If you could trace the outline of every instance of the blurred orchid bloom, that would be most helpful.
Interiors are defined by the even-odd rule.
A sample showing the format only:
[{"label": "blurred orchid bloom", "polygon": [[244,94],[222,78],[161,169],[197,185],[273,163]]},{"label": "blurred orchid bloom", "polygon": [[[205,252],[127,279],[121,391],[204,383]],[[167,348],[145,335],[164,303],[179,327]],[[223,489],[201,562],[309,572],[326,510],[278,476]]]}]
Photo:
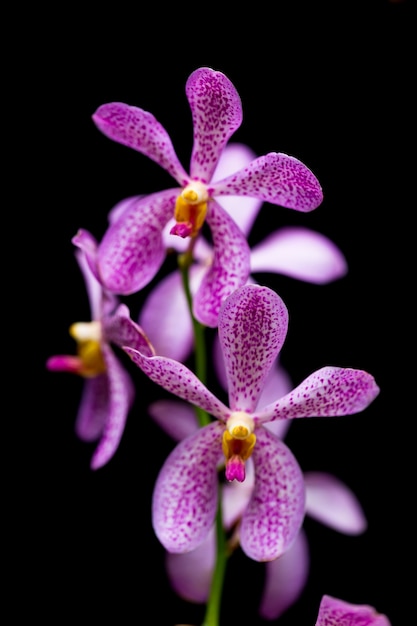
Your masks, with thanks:
[{"label": "blurred orchid bloom", "polygon": [[281,298],[272,290],[264,286],[249,284],[239,288],[223,302],[220,309],[218,331],[227,377],[230,408],[213,395],[191,370],[181,363],[163,356],[148,356],[130,347],[123,347],[135,364],[156,383],[173,394],[199,407],[217,419],[180,442],[167,458],[158,476],[153,494],[152,513],[154,530],[162,544],[169,552],[180,553],[192,550],[204,541],[213,524],[217,509],[218,485],[217,466],[224,454],[226,480],[243,482],[245,478],[245,462],[251,457],[254,464],[255,481],[253,491],[240,523],[240,545],[247,556],[258,561],[273,560],[285,553],[295,540],[302,524],[305,511],[305,490],[303,474],[287,445],[262,425],[269,422],[299,418],[349,415],[362,411],[378,396],[379,388],[371,375],[362,370],[329,366],[314,372],[291,392],[260,409],[256,407],[270,370],[284,343],[288,326],[288,311]]},{"label": "blurred orchid bloom", "polygon": [[[367,522],[362,507],[349,487],[333,476],[322,472],[305,472],[304,477],[306,492],[306,514],[336,531],[349,535],[359,535],[367,529]],[[308,543],[305,531],[301,528],[294,542],[282,556],[266,563],[265,579],[259,612],[264,619],[275,620],[298,600],[307,582],[310,564]],[[175,592],[185,600],[197,603],[207,603],[215,564],[216,542],[215,531],[212,527],[205,540],[195,550],[182,554],[166,553],[166,569],[170,583]],[[239,546],[239,522],[250,501],[254,487],[254,469],[252,459],[247,459],[246,481],[221,484],[223,526],[229,537],[229,551]],[[149,414],[160,427],[176,441],[180,441],[199,429],[195,411],[190,405],[178,400],[157,400],[148,407]],[[291,382],[277,360],[271,369],[258,403],[259,408],[271,403],[273,397],[281,397],[291,390]],[[281,438],[285,436],[289,420],[268,423],[264,425]]]},{"label": "blurred orchid bloom", "polygon": [[126,295],[136,292],[149,283],[161,267],[166,254],[162,232],[170,219],[176,219],[170,233],[189,240],[192,247],[205,222],[210,229],[213,245],[212,263],[199,285],[193,300],[194,317],[206,326],[215,327],[221,302],[238,287],[246,283],[250,269],[250,251],[245,237],[235,222],[217,201],[217,197],[234,196],[253,197],[259,200],[303,212],[312,211],[321,204],[323,197],[321,186],[311,170],[293,156],[273,152],[255,159],[221,180],[213,181],[213,176],[222,153],[230,138],[242,123],[242,105],[239,95],[231,81],[222,73],[205,66],[192,72],[186,83],[186,94],[192,113],[194,137],[189,175],[184,169],[178,159],[168,133],[152,114],[140,108],[117,102],[101,105],[93,115],[93,120],[100,131],[109,138],[143,154],[163,167],[180,186],[142,197],[131,198],[125,211],[110,225],[101,242],[98,251],[99,275],[103,285],[114,293]]},{"label": "blurred orchid bloom", "polygon": [[[120,347],[127,344],[134,346],[150,357],[154,352],[143,330],[131,320],[127,306],[119,303],[113,294],[104,290],[93,274],[83,251],[77,250],[75,255],[84,278],[91,311],[91,321],[75,323],[70,327],[70,333],[77,343],[77,355],[58,355],[48,358],[46,365],[49,370],[67,372],[79,375],[85,379],[82,396],[74,428],[79,438],[85,441],[100,440],[91,460],[91,469],[98,469],[107,463],[113,456],[117,449],[123,433],[128,413],[134,400],[134,389],[132,381],[114,352],[111,343]],[[91,261],[94,257],[95,239],[85,230],[84,239],[88,244]]]},{"label": "blurred orchid bloom", "polygon": [[315,626],[391,626],[391,623],[385,615],[378,613],[374,607],[367,605],[352,604],[345,601],[328,595],[324,595],[321,601],[317,620]]},{"label": "blurred orchid bloom", "polygon": [[[346,259],[338,247],[324,235],[303,227],[281,227],[250,249],[250,273],[247,282],[256,282],[253,275],[259,272],[279,274],[315,284],[325,284],[339,279],[346,275],[348,269]],[[182,278],[179,270],[171,273],[158,282],[145,301],[140,314],[139,323],[146,331],[157,353],[182,361],[186,360],[193,348],[193,329],[187,301],[182,284]],[[247,239],[262,205],[262,201],[251,197],[226,196],[221,199],[221,203]],[[257,157],[247,145],[236,143],[229,143],[223,150],[213,177],[214,181],[222,179],[247,166]],[[200,284],[213,265],[215,251],[201,232],[193,249],[194,264],[190,271],[190,284],[192,295],[196,293]],[[175,222],[173,218],[168,223],[163,233],[166,250],[172,249],[179,253],[184,253],[189,245],[188,241],[169,233]],[[126,208],[126,200],[115,207],[118,214]]]}]

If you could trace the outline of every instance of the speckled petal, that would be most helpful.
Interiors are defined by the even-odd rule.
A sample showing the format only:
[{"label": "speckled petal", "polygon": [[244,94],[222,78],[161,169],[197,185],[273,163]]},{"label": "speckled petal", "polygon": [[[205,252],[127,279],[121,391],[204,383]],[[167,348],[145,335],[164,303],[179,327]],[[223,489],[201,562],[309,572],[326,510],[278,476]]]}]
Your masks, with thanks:
[{"label": "speckled petal", "polygon": [[112,224],[120,218],[125,211],[129,209],[132,205],[137,203],[140,199],[146,197],[143,193],[142,195],[132,196],[124,199],[117,203],[109,212],[107,217],[109,224]]},{"label": "speckled petal", "polygon": [[259,612],[264,619],[271,620],[276,620],[291,606],[298,600],[306,584],[308,578],[310,557],[308,544],[305,532],[301,529],[291,547],[279,558],[266,563],[265,579],[262,597]]},{"label": "speckled petal", "polygon": [[[84,250],[78,248],[75,252],[75,257],[84,279],[90,307],[91,319],[94,320],[99,320],[102,314],[103,297],[102,288],[91,269],[89,261],[87,259],[87,255]],[[93,236],[85,230],[85,242],[88,238],[89,242],[90,253],[94,256],[96,255],[97,243]],[[116,299],[113,295],[113,302],[116,303]]]},{"label": "speckled petal", "polygon": [[155,352],[149,340],[142,327],[135,323],[130,317],[130,313],[128,308],[125,304],[121,304],[112,315],[104,317],[102,322],[106,340],[120,347],[127,345],[141,351],[148,356],[152,356]]},{"label": "speckled petal", "polygon": [[325,284],[345,276],[347,272],[347,262],[341,251],[331,240],[317,232],[301,227],[289,227],[278,230],[267,237],[251,250],[251,272],[271,272],[286,275],[297,279],[316,284]]},{"label": "speckled petal", "polygon": [[83,382],[83,389],[75,423],[75,433],[81,440],[89,442],[96,441],[101,435],[109,415],[109,381],[107,372],[94,378],[86,378]]},{"label": "speckled petal", "polygon": [[219,338],[223,353],[228,385],[229,401],[232,410],[253,411],[257,404],[268,374],[283,345],[288,328],[288,314],[286,306],[276,292],[264,286],[248,284],[236,290],[222,305],[219,316]]},{"label": "speckled petal", "polygon": [[[274,401],[277,398],[281,397],[290,392],[293,387],[292,383],[288,374],[280,363],[278,358],[269,373],[258,402],[258,407],[263,407]],[[291,424],[291,420],[275,420],[275,421],[264,423],[263,426],[278,437],[284,439]]]},{"label": "speckled petal", "polygon": [[112,313],[116,307],[119,301],[116,295],[104,289],[100,282],[97,265],[97,255],[98,245],[94,237],[86,230],[80,229],[72,241],[79,249],[75,251],[75,256],[83,275],[90,305],[91,319],[99,321],[104,315]]},{"label": "speckled petal", "polygon": [[[252,197],[234,196],[222,196],[220,204],[232,218],[246,237],[249,233],[262,205],[262,201]],[[213,181],[221,180],[249,165],[252,161],[256,159],[256,155],[249,147],[244,144],[236,143],[228,143],[221,155],[213,177]]]},{"label": "speckled petal", "polygon": [[375,608],[369,605],[352,604],[328,595],[324,595],[321,601],[317,620],[315,626],[391,626],[390,622],[386,616],[377,612]]},{"label": "speckled petal", "polygon": [[[259,398],[257,406],[261,408],[265,406],[288,393],[293,387],[289,375],[280,364],[278,358],[265,379],[264,386]],[[213,362],[217,378],[225,391],[227,391],[227,379],[223,355],[218,335],[214,338],[213,345]],[[291,424],[291,420],[276,420],[272,422],[264,423],[263,426],[283,440]],[[245,484],[248,481],[246,477]]]},{"label": "speckled petal", "polygon": [[99,246],[98,253],[98,266],[101,282],[104,287],[117,294],[128,295],[138,291],[149,283],[161,267],[166,255],[161,233],[163,228],[174,212],[175,200],[178,194],[178,189],[171,189],[141,198],[122,213],[121,217],[109,226]]},{"label": "speckled petal", "polygon": [[199,428],[196,413],[194,408],[185,402],[172,400],[165,400],[161,399],[151,403],[148,407],[148,413],[157,424],[171,437],[178,442],[192,434]]},{"label": "speckled petal", "polygon": [[196,319],[206,326],[217,327],[220,307],[223,301],[240,286],[245,284],[249,275],[250,261],[250,249],[244,236],[228,214],[216,202],[211,202],[206,220],[211,230],[214,252],[212,264],[204,276],[193,300],[193,312]]},{"label": "speckled petal", "polygon": [[214,527],[212,527],[207,536],[199,546],[193,550],[189,552],[181,554],[176,554],[167,552],[165,561],[166,569],[171,585],[177,595],[189,602],[198,603],[205,603],[208,598],[211,586],[213,572],[215,563],[216,549],[216,540]]},{"label": "speckled petal", "polygon": [[339,532],[349,535],[357,535],[363,533],[367,528],[367,521],[363,510],[357,498],[350,488],[335,476],[320,472],[306,472],[304,476],[306,487],[306,513],[315,519]]},{"label": "speckled petal", "polygon": [[305,493],[303,475],[297,461],[292,453],[284,443],[262,427],[256,430],[257,439],[252,456],[255,468],[255,488],[250,502],[243,516],[240,531],[240,540],[242,549],[247,556],[257,561],[268,561],[278,558],[288,550],[294,541],[303,523],[305,507]]},{"label": "speckled petal", "polygon": [[91,460],[91,468],[95,470],[105,465],[113,456],[117,449],[123,433],[128,413],[134,398],[134,388],[129,376],[120,363],[112,351],[108,346],[103,346],[102,349],[107,368],[109,387],[109,398],[108,415],[101,438]]},{"label": "speckled petal", "polygon": [[128,347],[124,347],[125,352],[129,355],[132,360],[150,379],[171,393],[201,408],[220,420],[225,421],[230,415],[231,411],[206,388],[191,370],[179,362],[172,359],[158,356],[148,357],[133,349]]},{"label": "speckled petal", "polygon": [[139,323],[145,330],[154,347],[157,354],[169,357],[183,362],[191,353],[193,346],[194,339],[192,321],[182,282],[180,271],[174,271],[162,279],[149,294],[144,303],[139,318]]},{"label": "speckled petal", "polygon": [[169,455],[161,469],[154,488],[152,503],[152,514],[153,526],[157,537],[167,550],[174,553],[181,553],[191,551],[204,541],[214,522],[216,513],[218,485],[217,464],[221,455],[221,444],[224,427],[220,422],[215,422],[198,430],[195,434],[180,442]]},{"label": "speckled petal", "polygon": [[239,95],[231,81],[222,73],[206,67],[202,67],[194,71],[189,77],[186,84],[186,95],[190,105],[193,121],[194,140],[190,168],[191,177],[207,183],[211,180],[221,154],[227,142],[234,132],[240,127],[242,120],[242,105]]},{"label": "speckled petal", "polygon": [[380,391],[373,377],[365,371],[349,368],[326,366],[312,374],[291,392],[254,415],[255,422],[264,422],[276,419],[287,419],[311,417],[324,417],[350,415],[363,411],[376,398]]},{"label": "speckled petal", "polygon": [[214,196],[223,195],[230,195],[251,196],[281,206],[303,212],[308,212],[318,207],[323,199],[322,189],[316,177],[305,165],[295,158],[281,153],[270,153],[258,158],[245,168],[221,181],[209,184],[209,193]]},{"label": "speckled petal", "polygon": [[182,186],[187,184],[189,178],[178,159],[168,133],[152,114],[137,107],[118,102],[101,105],[95,112],[92,118],[98,129],[109,138],[142,153],[157,163],[163,168]]}]

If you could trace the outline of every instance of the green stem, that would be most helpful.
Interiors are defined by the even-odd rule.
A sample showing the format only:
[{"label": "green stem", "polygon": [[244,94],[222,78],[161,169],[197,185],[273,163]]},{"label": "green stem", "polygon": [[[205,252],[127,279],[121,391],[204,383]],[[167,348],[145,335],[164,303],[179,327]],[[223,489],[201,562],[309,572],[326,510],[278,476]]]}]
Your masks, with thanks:
[{"label": "green stem", "polygon": [[220,484],[219,487],[219,502],[216,519],[216,535],[217,543],[215,567],[213,573],[210,592],[206,607],[206,611],[202,626],[219,626],[220,620],[221,598],[227,563],[226,548],[226,540],[222,520],[221,502],[220,493]]},{"label": "green stem", "polygon": [[[221,487],[219,482],[218,489],[218,507],[216,517],[216,559],[212,579],[209,597],[206,606],[206,611],[202,626],[219,626],[220,620],[221,599],[227,561],[225,532],[223,527],[221,505]],[[192,298],[189,283],[189,271],[192,261],[192,246],[186,253],[178,257],[178,262],[182,277],[184,289],[193,325],[195,349],[195,372],[201,383],[206,384],[207,374],[207,357],[205,337],[205,327],[194,318],[192,311]],[[212,422],[209,414],[198,407],[195,407],[200,428]]]},{"label": "green stem", "polygon": [[[189,269],[191,262],[191,254],[187,252],[179,257],[178,261],[181,273],[185,293],[193,325],[194,339],[195,367],[195,374],[203,384],[206,384],[207,376],[207,358],[205,336],[205,327],[194,318],[192,311],[192,298],[189,283]],[[198,407],[195,407],[197,417],[200,427],[207,425],[211,422],[210,416],[203,410]]]}]

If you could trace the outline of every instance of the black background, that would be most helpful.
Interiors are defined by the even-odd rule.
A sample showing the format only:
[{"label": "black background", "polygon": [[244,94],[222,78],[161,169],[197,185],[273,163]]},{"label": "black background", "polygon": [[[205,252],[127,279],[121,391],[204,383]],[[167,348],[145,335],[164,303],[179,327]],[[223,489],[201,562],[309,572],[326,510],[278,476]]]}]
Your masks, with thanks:
[{"label": "black background", "polygon": [[[88,303],[70,239],[81,226],[100,239],[107,225],[107,212],[123,197],[170,187],[173,181],[156,163],[102,136],[90,118],[100,104],[119,100],[151,111],[169,132],[181,162],[188,167],[192,141],[191,118],[184,85],[192,70],[207,65],[228,75],[242,98],[244,119],[232,140],[247,143],[259,156],[273,150],[294,155],[311,168],[322,184],[325,201],[309,215],[265,204],[250,237],[251,244],[282,224],[304,225],[328,235],[343,251],[349,264],[349,275],[331,285],[315,286],[278,276],[258,276],[259,281],[277,290],[289,307],[290,328],[281,359],[296,384],[326,363],[364,369],[374,374],[382,393],[364,413],[344,418],[297,420],[286,439],[304,470],[332,471],[349,485],[361,500],[370,528],[360,537],[345,537],[307,518],[305,525],[311,551],[311,578],[299,602],[278,621],[283,626],[314,625],[320,598],[325,593],[356,603],[373,604],[397,626],[409,623],[406,569],[414,564],[411,451],[407,451],[415,416],[407,374],[414,366],[413,332],[410,320],[415,196],[411,197],[412,84],[415,79],[411,2],[279,3],[271,9],[261,3],[234,10],[211,4],[195,7],[98,7],[93,15],[66,10],[22,16],[26,29],[17,32],[15,47],[26,52],[17,58],[12,101],[14,112],[12,167],[16,163],[19,180],[13,179],[12,219],[17,216],[17,238],[4,244],[17,247],[16,292],[22,337],[14,348],[12,423],[18,425],[11,465],[12,518],[19,529],[10,585],[27,600],[14,606],[17,617],[29,610],[48,624],[69,619],[166,625],[201,622],[204,610],[179,600],[170,589],[163,567],[164,552],[153,533],[149,514],[153,483],[172,442],[156,428],[146,413],[147,402],[161,394],[137,369],[130,370],[138,386],[138,396],[116,455],[107,466],[93,473],[88,466],[94,446],[80,442],[72,431],[83,381],[70,375],[46,372],[45,360],[53,354],[74,352],[74,345],[66,330],[72,322],[88,319]],[[222,624],[265,623],[256,615],[264,568],[237,553],[230,563],[223,599]],[[129,300],[133,318],[139,312],[143,294]]]}]

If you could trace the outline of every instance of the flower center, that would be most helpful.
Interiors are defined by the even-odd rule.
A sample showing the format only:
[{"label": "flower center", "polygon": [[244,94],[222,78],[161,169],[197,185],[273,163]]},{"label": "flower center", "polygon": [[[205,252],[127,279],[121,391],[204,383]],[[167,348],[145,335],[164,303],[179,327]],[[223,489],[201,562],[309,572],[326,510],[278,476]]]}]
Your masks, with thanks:
[{"label": "flower center", "polygon": [[223,434],[222,448],[226,461],[226,479],[230,481],[235,479],[242,483],[245,479],[245,462],[251,455],[256,441],[256,437],[254,433],[254,422],[250,415],[242,411],[237,411],[232,414],[227,421],[226,428]]},{"label": "flower center", "polygon": [[206,186],[199,181],[193,181],[183,189],[176,201],[175,211],[174,215],[176,222],[169,234],[177,235],[183,238],[190,236],[195,237],[203,226],[207,211],[207,206],[208,196]]},{"label": "flower center", "polygon": [[97,321],[91,322],[82,322],[72,324],[69,330],[70,335],[77,341],[77,352],[79,361],[77,369],[78,374],[85,377],[95,377],[105,372],[107,368],[102,354],[101,347],[102,336],[101,329],[101,324]]}]

